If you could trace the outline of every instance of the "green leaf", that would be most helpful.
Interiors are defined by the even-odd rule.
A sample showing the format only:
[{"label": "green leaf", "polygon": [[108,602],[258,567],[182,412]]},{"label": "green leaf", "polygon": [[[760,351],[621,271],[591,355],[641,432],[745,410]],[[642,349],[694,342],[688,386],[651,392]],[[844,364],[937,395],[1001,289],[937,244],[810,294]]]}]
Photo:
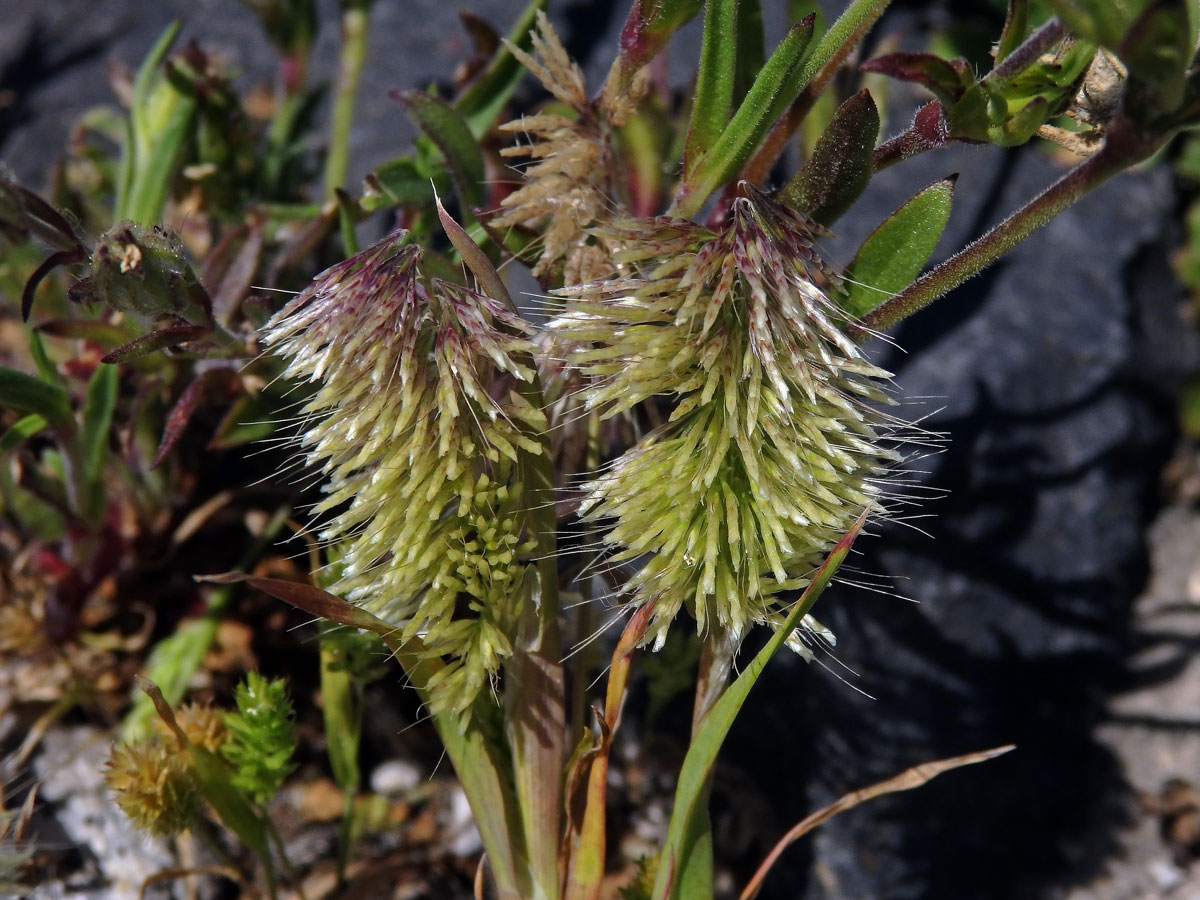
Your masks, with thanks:
[{"label": "green leaf", "polygon": [[1016,146],[1028,141],[1046,121],[1051,115],[1049,102],[1043,97],[1036,97],[1018,110],[1001,125],[1002,136],[997,140],[993,129],[993,142],[1003,146]]},{"label": "green leaf", "polygon": [[271,436],[277,429],[283,403],[278,396],[271,394],[256,394],[243,396],[234,401],[218,426],[208,446],[213,449],[226,449],[256,442]]},{"label": "green leaf", "polygon": [[[489,132],[499,114],[510,98],[521,78],[524,70],[508,46],[503,43],[479,76],[462,93],[453,104],[475,139],[480,140]],[[508,43],[524,50],[529,50],[537,12],[545,8],[547,0],[533,0],[526,7],[508,35]]]},{"label": "green leaf", "polygon": [[700,156],[719,139],[729,121],[737,69],[739,10],[739,0],[709,0],[705,14],[703,38],[692,108],[687,133],[684,160],[685,169],[690,168],[689,161]]},{"label": "green leaf", "polygon": [[714,191],[729,181],[746,162],[774,122],[803,86],[793,79],[811,39],[813,24],[811,17],[793,26],[763,67],[750,90],[717,143],[708,152],[689,159],[690,170],[686,170],[670,214],[681,216],[693,215]]},{"label": "green leaf", "polygon": [[114,218],[119,220],[128,218],[138,165],[142,111],[148,101],[157,71],[177,38],[182,25],[181,20],[175,20],[166,27],[139,67],[134,83],[134,92],[130,117],[126,124],[120,176],[114,213]]},{"label": "green leaf", "polygon": [[12,425],[0,438],[0,454],[7,452],[46,428],[49,424],[46,418],[38,414],[32,414],[22,418]]},{"label": "green leaf", "polygon": [[320,633],[320,682],[324,728],[331,768],[338,785],[349,794],[356,794],[362,781],[358,758],[362,726],[362,707],[361,684],[355,684],[354,673],[346,663],[346,638],[357,638],[363,633],[322,622]]},{"label": "green leaf", "polygon": [[344,191],[340,188],[335,188],[334,192],[338,204],[339,222],[339,230],[342,241],[344,254],[346,259],[358,253],[358,244],[355,229],[356,222],[359,217],[357,203]]},{"label": "green leaf", "polygon": [[79,437],[82,454],[81,462],[87,493],[85,500],[86,509],[89,514],[97,513],[102,505],[104,490],[103,468],[107,453],[111,427],[119,386],[119,373],[116,366],[100,364],[89,382],[82,417],[82,425]]},{"label": "green leaf", "polygon": [[33,359],[40,379],[49,384],[59,386],[64,386],[64,379],[49,357],[39,331],[35,329],[29,331],[29,343],[31,355]]},{"label": "green leaf", "polygon": [[[763,15],[760,0],[739,0],[737,11],[737,52],[736,75],[734,82],[734,101],[739,104],[751,87],[765,63],[766,55]],[[803,16],[795,16],[788,20],[799,20]]]},{"label": "green leaf", "polygon": [[828,226],[846,212],[867,186],[872,174],[872,155],[880,128],[880,116],[870,93],[864,89],[843,103],[818,141],[810,157],[783,190],[780,198],[783,202],[808,215],[820,224]]},{"label": "green leaf", "polygon": [[450,170],[465,213],[484,204],[486,197],[484,185],[485,171],[483,157],[476,139],[462,116],[452,107],[430,94],[420,91],[410,90],[391,94],[409,115],[412,120],[440,150]]},{"label": "green leaf", "polygon": [[1022,43],[1028,31],[1028,0],[1008,0],[1008,7],[1004,26],[997,44],[995,63],[1001,62]]},{"label": "green leaf", "polygon": [[859,319],[913,282],[932,254],[949,218],[956,175],[931,185],[917,194],[879,225],[864,242],[844,275],[848,294],[843,303],[845,310],[852,318]]},{"label": "green leaf", "polygon": [[[495,715],[481,704],[465,732],[459,730],[457,719],[447,715],[433,715],[434,725],[466,793],[489,860],[489,865],[499,886],[514,896],[524,896],[519,887],[528,874],[516,866],[524,856],[520,815],[513,789],[511,771],[504,758],[504,741],[494,721]],[[328,592],[306,584],[234,573],[217,576],[205,576],[203,580],[221,584],[246,583],[315,616],[379,635],[403,668],[411,684],[422,697],[427,696],[429,682],[445,667],[441,661],[430,656],[418,637],[402,642],[397,628],[367,611]]]},{"label": "green leaf", "polygon": [[1130,26],[1147,5],[1146,0],[1050,0],[1050,5],[1062,21],[1073,34],[1087,41],[1114,49],[1118,48]]},{"label": "green leaf", "polygon": [[73,423],[70,398],[64,389],[15,369],[0,365],[0,405],[25,413],[35,413],[45,416],[54,426],[64,426]]},{"label": "green leaf", "polygon": [[[795,82],[794,88],[798,92],[806,87],[831,62],[845,60],[887,8],[891,0],[852,0],[842,14],[821,38],[811,52],[805,57],[801,66],[794,76]],[[775,118],[782,114],[784,108],[779,108],[775,113]]]},{"label": "green leaf", "polygon": [[686,857],[689,846],[703,840],[705,811],[704,806],[709,778],[721,746],[743,704],[768,662],[786,642],[822,593],[845,558],[865,521],[865,512],[827,556],[810,583],[773,636],[713,705],[695,731],[680,771],[667,837],[659,859],[654,889],[651,896],[656,900],[691,900],[676,882],[676,875],[687,868]]},{"label": "green leaf", "polygon": [[[146,677],[159,685],[168,704],[175,706],[181,702],[191,679],[199,669],[203,660],[215,638],[219,616],[211,614],[185,621],[170,635],[154,646],[146,662]],[[143,692],[135,694],[133,705],[121,724],[121,740],[128,742],[143,738],[151,733],[155,716],[154,704]]]},{"label": "green leaf", "polygon": [[223,824],[237,835],[238,839],[258,856],[265,866],[270,866],[270,856],[267,832],[264,822],[247,799],[232,783],[232,770],[220,757],[198,744],[190,744],[187,748],[189,768],[202,795],[217,814]]},{"label": "green leaf", "polygon": [[124,155],[122,180],[118,196],[115,218],[149,225],[158,221],[189,137],[197,108],[196,91],[181,61],[175,77],[164,76],[158,71],[179,32],[180,24],[177,20],[165,30],[140,67],[135,83],[133,104]]},{"label": "green leaf", "polygon": [[385,163],[367,176],[364,181],[364,194],[359,203],[364,211],[371,212],[396,206],[421,206],[429,201],[429,179],[424,176],[417,161],[410,156],[403,156]]}]

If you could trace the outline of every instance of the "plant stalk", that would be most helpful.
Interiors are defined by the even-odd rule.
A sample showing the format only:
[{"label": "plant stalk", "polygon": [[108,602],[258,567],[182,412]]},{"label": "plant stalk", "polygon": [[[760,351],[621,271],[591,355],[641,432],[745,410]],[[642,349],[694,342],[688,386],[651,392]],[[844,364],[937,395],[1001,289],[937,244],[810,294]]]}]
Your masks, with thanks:
[{"label": "plant stalk", "polygon": [[907,288],[864,317],[863,324],[873,331],[885,330],[944,295],[990,265],[1079,199],[1117,174],[1152,155],[1165,140],[1165,136],[1143,134],[1123,119],[1116,119],[1112,124],[1105,144],[1091,157],[1065,174],[1036,197],[968,246],[920,278]]},{"label": "plant stalk", "polygon": [[324,174],[325,196],[332,199],[336,189],[344,186],[348,168],[350,136],[352,129],[356,96],[366,55],[370,0],[344,0],[341,21],[342,44],[331,123],[330,141]]}]

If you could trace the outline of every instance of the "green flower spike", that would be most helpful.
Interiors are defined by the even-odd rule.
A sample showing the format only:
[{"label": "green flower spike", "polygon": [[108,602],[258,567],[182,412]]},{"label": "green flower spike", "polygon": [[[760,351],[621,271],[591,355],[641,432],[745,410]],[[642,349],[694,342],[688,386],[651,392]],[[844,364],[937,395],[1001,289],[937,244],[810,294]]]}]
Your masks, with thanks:
[{"label": "green flower spike", "polygon": [[[787,610],[783,592],[798,589],[865,508],[878,513],[883,496],[880,481],[898,456],[880,442],[895,438],[899,424],[875,409],[888,399],[878,382],[889,374],[869,363],[842,330],[843,314],[826,293],[838,283],[811,248],[817,226],[745,184],[726,225],[716,233],[689,221],[663,218],[610,227],[608,238],[626,248],[617,258],[633,276],[559,291],[568,303],[550,327],[573,348],[569,361],[587,377],[586,403],[611,418],[657,395],[675,399],[671,417],[587,484],[583,520],[612,523],[605,539],[614,565],[645,560],[624,586],[637,604],[658,601],[648,634],[660,646],[670,622],[682,607],[693,613],[700,631],[719,626],[739,640],[752,623],[780,624]],[[806,658],[812,655],[802,641],[833,636],[809,618],[791,645]]]},{"label": "green flower spike", "polygon": [[526,435],[546,429],[545,415],[522,398],[515,383],[532,380],[530,328],[500,301],[424,274],[420,250],[397,232],[349,260],[327,270],[267,324],[266,343],[288,360],[287,376],[319,385],[304,407],[297,439],[308,465],[319,466],[326,479],[325,498],[314,507],[322,540],[342,545],[340,578],[330,589],[398,626],[406,638],[420,637],[428,652],[447,662],[430,702],[436,712],[450,711],[463,716],[512,650],[511,640],[527,593],[523,578],[533,541],[526,528],[517,452],[541,453],[541,445]]}]

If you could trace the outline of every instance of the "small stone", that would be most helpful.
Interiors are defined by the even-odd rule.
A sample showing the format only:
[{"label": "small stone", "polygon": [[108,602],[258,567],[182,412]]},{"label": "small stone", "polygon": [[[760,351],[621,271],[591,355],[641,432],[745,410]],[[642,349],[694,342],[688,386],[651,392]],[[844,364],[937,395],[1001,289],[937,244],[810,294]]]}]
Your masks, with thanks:
[{"label": "small stone", "polygon": [[370,788],[376,793],[392,796],[403,794],[416,788],[422,781],[424,776],[418,766],[407,760],[396,759],[384,762],[374,769],[370,778]]},{"label": "small stone", "polygon": [[1177,886],[1184,878],[1185,873],[1168,858],[1159,858],[1150,861],[1147,866],[1147,870],[1157,887],[1163,891],[1168,891]]}]

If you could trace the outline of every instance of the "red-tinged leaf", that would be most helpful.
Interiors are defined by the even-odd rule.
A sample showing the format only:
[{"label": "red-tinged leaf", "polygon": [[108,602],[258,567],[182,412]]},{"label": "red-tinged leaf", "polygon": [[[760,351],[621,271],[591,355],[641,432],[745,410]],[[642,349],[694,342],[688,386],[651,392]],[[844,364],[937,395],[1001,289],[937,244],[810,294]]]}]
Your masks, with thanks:
[{"label": "red-tinged leaf", "polygon": [[220,323],[227,325],[231,322],[240,304],[247,295],[261,260],[263,245],[263,231],[261,223],[248,227],[244,226],[230,232],[207,258],[198,278],[210,297],[213,317]]},{"label": "red-tinged leaf", "polygon": [[829,226],[844,214],[865,189],[872,175],[872,156],[880,128],[880,117],[874,101],[867,90],[862,90],[848,99],[839,107],[830,123],[818,140],[810,157],[782,191],[780,200],[808,216],[819,224]]},{"label": "red-tinged leaf", "polygon": [[229,374],[208,372],[192,380],[184,390],[176,402],[168,417],[158,449],[151,463],[151,469],[157,468],[180,438],[192,416],[205,396],[207,386],[214,374]]},{"label": "red-tinged leaf", "polygon": [[616,731],[627,685],[628,675],[632,662],[632,655],[642,641],[656,605],[656,600],[644,604],[634,613],[623,632],[613,653],[609,672],[604,715],[604,719],[611,730]]},{"label": "red-tinged leaf", "polygon": [[86,256],[86,250],[82,245],[72,225],[59,211],[36,194],[17,184],[17,190],[21,196],[27,213],[31,214],[47,226],[36,233],[62,250],[76,251]]},{"label": "red-tinged leaf", "polygon": [[21,310],[23,322],[28,320],[34,300],[36,289],[49,273],[58,267],[83,262],[86,258],[86,253],[82,247],[59,251],[51,255],[38,266],[31,275],[25,285],[22,293]]},{"label": "red-tinged leaf", "polygon": [[101,361],[105,363],[120,363],[138,359],[158,350],[171,347],[203,337],[212,331],[207,327],[199,325],[175,325],[155,331],[129,342],[105,355]]},{"label": "red-tinged leaf", "polygon": [[635,0],[621,32],[619,44],[621,56],[626,67],[635,70],[646,64],[660,52],[673,32],[696,15],[703,5],[703,0]]},{"label": "red-tinged leaf", "polygon": [[877,171],[926,151],[938,148],[953,139],[942,103],[935,99],[919,109],[910,128],[885,142],[875,149],[872,158],[872,166]]},{"label": "red-tinged leaf", "polygon": [[494,299],[503,302],[515,312],[516,308],[499,274],[486,255],[470,236],[447,212],[435,192],[435,201],[438,215],[445,233],[462,257],[463,261],[476,277],[483,292]]},{"label": "red-tinged leaf", "polygon": [[337,596],[312,585],[239,573],[225,573],[216,575],[198,576],[198,580],[219,584],[244,583],[315,616],[347,626],[376,633],[385,638],[393,638],[397,632],[396,628],[363,609]]},{"label": "red-tinged leaf", "polygon": [[461,73],[455,73],[456,84],[467,83],[479,73],[487,64],[490,58],[500,46],[500,36],[493,26],[481,16],[466,10],[459,10],[459,19],[472,44],[472,56],[466,63]]},{"label": "red-tinged leaf", "polygon": [[897,52],[875,58],[862,64],[859,68],[865,72],[882,74],[900,80],[918,83],[924,86],[945,103],[951,104],[957,101],[974,81],[969,64],[963,59],[946,60],[929,53]]}]

